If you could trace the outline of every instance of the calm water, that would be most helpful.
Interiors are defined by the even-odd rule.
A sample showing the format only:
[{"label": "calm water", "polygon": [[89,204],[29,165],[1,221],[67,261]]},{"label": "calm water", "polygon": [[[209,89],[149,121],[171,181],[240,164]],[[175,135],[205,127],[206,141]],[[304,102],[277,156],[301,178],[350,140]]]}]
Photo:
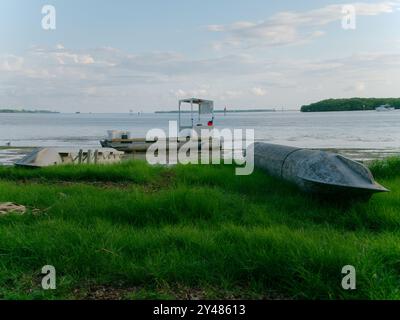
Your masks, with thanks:
[{"label": "calm water", "polygon": [[[354,149],[374,150],[388,152],[400,152],[400,110],[390,112],[378,112],[374,111],[358,112],[311,113],[289,112],[246,113],[222,115],[217,113],[215,125],[219,128],[233,128],[254,129],[257,140],[300,147],[317,148]],[[0,146],[5,146],[9,141],[13,147],[26,146],[32,147],[41,146],[99,146],[99,140],[105,137],[107,130],[126,130],[131,131],[134,137],[144,137],[148,130],[152,128],[168,129],[168,120],[176,120],[177,114],[144,114],[140,115],[116,114],[0,114]],[[11,149],[2,152],[13,152]]]}]

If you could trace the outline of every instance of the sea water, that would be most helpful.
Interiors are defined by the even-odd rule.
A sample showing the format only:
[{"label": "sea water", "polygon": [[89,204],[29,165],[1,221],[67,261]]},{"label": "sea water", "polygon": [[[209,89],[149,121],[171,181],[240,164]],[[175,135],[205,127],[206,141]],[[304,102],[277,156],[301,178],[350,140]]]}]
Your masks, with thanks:
[{"label": "sea water", "polygon": [[[400,110],[386,112],[367,111],[314,113],[284,112],[240,113],[216,114],[215,123],[216,128],[243,129],[254,129],[256,140],[270,143],[281,144],[299,147],[344,150],[349,154],[354,153],[360,156],[363,152],[366,158],[372,154],[395,154],[400,152]],[[0,146],[23,147],[54,146],[100,147],[99,141],[105,138],[108,130],[126,130],[131,132],[133,137],[145,137],[148,130],[156,128],[167,130],[169,121],[177,120],[177,114],[143,114],[0,114]],[[15,159],[15,151],[7,149],[0,151],[0,158],[6,158],[3,153],[7,153]],[[190,125],[189,115],[185,114],[183,121]],[[205,117],[204,122],[210,120]]]}]

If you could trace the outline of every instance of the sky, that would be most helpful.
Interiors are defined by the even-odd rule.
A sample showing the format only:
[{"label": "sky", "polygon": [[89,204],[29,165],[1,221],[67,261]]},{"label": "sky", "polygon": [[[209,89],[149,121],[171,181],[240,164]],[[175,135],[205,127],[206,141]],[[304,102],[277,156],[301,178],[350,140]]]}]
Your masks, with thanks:
[{"label": "sky", "polygon": [[[48,109],[63,112],[115,112],[173,110],[177,108],[177,101],[182,98],[195,97],[215,100],[216,107],[232,109],[269,108],[299,109],[302,105],[329,98],[366,97],[399,97],[400,69],[400,0],[382,1],[377,0],[356,2],[317,0],[234,0],[83,0],[0,0],[0,108]],[[55,30],[45,30],[42,25],[42,7],[50,4],[56,9]],[[355,11],[355,28],[343,28],[347,13],[342,10],[350,5]]]}]

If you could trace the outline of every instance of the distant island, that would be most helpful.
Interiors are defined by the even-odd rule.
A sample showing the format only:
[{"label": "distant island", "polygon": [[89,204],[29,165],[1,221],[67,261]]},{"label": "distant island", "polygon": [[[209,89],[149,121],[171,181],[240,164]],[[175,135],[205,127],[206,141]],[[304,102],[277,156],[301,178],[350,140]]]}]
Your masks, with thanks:
[{"label": "distant island", "polygon": [[58,112],[46,110],[34,110],[16,109],[0,109],[0,113],[34,113],[47,114],[60,113]]},{"label": "distant island", "polygon": [[[215,110],[214,113],[248,113],[267,112],[274,112],[277,110],[273,109],[251,109],[247,110],[241,109],[237,109],[239,110]],[[176,114],[180,112],[176,110],[174,111],[157,111],[154,113],[159,114]],[[181,113],[190,113],[190,111],[188,111],[184,110],[186,111],[181,111]]]},{"label": "distant island", "polygon": [[353,111],[374,110],[379,107],[383,105],[388,105],[396,109],[400,109],[400,98],[351,98],[347,99],[329,99],[307,105],[302,106],[301,109],[302,112],[320,112],[343,111]]}]

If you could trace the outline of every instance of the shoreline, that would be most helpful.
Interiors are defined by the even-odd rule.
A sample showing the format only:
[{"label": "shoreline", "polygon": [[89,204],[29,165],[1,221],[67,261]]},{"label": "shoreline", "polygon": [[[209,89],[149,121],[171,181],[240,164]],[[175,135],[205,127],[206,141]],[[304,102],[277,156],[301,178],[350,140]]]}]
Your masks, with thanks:
[{"label": "shoreline", "polygon": [[[308,148],[311,149],[327,151],[340,154],[353,160],[360,162],[366,163],[371,162],[376,160],[380,160],[393,157],[400,157],[400,149],[392,148],[381,148],[383,149],[375,148]],[[33,150],[40,147],[26,147],[0,146],[0,166],[5,165],[13,165],[14,162],[20,159]],[[131,155],[127,154],[124,156],[124,160],[136,159],[145,160],[144,152],[143,154],[137,154]],[[101,146],[92,146],[93,149],[97,148],[101,148]],[[76,148],[80,148],[82,146],[76,146]]]}]

